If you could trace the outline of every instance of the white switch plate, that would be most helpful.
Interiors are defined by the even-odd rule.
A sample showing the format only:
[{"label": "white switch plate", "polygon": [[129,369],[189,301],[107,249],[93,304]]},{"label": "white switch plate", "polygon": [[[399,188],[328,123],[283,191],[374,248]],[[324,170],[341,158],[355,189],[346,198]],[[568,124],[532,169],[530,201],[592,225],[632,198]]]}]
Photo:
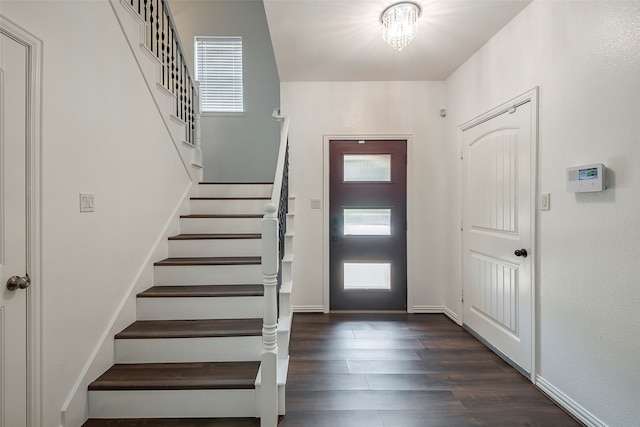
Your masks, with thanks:
[{"label": "white switch plate", "polygon": [[80,193],[80,212],[94,212],[95,210],[95,206],[94,193]]},{"label": "white switch plate", "polygon": [[311,209],[321,209],[321,201],[320,199],[316,199],[312,198],[311,201]]},{"label": "white switch plate", "polygon": [[550,209],[550,193],[541,193],[540,200],[540,210],[543,211],[549,211]]}]

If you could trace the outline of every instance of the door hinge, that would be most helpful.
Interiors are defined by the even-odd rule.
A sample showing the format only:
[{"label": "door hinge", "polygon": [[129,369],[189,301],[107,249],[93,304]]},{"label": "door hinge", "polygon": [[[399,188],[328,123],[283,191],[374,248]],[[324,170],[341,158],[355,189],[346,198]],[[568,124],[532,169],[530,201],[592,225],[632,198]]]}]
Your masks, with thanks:
[{"label": "door hinge", "polygon": [[460,224],[460,230],[462,231],[464,230],[463,225],[463,219],[461,219]]},{"label": "door hinge", "polygon": [[462,160],[464,159],[463,148],[461,148],[460,151],[460,159]]},{"label": "door hinge", "polygon": [[461,301],[464,302],[464,290],[462,290],[461,295]]}]

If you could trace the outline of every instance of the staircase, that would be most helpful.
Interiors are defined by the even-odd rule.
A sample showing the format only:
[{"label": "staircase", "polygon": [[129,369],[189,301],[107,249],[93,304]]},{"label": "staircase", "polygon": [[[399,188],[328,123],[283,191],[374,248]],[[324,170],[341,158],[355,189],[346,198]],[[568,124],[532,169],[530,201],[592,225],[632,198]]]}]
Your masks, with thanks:
[{"label": "staircase", "polygon": [[[100,426],[223,425],[226,419],[234,425],[258,425],[255,417],[260,417],[261,397],[259,393],[264,301],[264,290],[261,266],[261,230],[264,207],[271,197],[272,184],[222,184],[202,183],[197,186],[197,196],[190,199],[190,214],[180,217],[180,234],[169,238],[169,257],[154,264],[154,285],[136,296],[136,321],[115,336],[115,365],[89,385],[89,418],[84,427]],[[290,259],[285,256],[281,272],[283,285],[280,294],[280,314],[278,326],[278,394],[281,398],[279,413],[284,414],[284,398],[291,313],[289,298],[291,287]],[[290,234],[285,237],[285,253],[291,250],[292,238]]]}]

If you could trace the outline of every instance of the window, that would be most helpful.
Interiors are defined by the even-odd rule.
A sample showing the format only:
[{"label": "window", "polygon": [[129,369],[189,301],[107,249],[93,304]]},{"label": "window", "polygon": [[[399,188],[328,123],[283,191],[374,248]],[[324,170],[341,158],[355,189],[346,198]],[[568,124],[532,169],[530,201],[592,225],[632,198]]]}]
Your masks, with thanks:
[{"label": "window", "polygon": [[200,100],[201,112],[230,113],[244,112],[243,99],[242,37],[196,36],[195,41],[195,77],[200,83]]}]

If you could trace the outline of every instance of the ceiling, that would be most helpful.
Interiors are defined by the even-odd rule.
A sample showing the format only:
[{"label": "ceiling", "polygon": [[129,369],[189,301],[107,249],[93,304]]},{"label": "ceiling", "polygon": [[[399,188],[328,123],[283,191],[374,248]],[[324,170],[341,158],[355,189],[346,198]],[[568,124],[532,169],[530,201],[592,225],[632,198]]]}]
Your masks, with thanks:
[{"label": "ceiling", "polygon": [[532,1],[529,0],[416,0],[422,10],[418,23],[419,27],[417,36],[406,48],[399,52],[390,47],[382,40],[380,14],[388,6],[397,1],[391,0],[263,0],[278,70],[281,81],[363,81],[444,80]]}]

